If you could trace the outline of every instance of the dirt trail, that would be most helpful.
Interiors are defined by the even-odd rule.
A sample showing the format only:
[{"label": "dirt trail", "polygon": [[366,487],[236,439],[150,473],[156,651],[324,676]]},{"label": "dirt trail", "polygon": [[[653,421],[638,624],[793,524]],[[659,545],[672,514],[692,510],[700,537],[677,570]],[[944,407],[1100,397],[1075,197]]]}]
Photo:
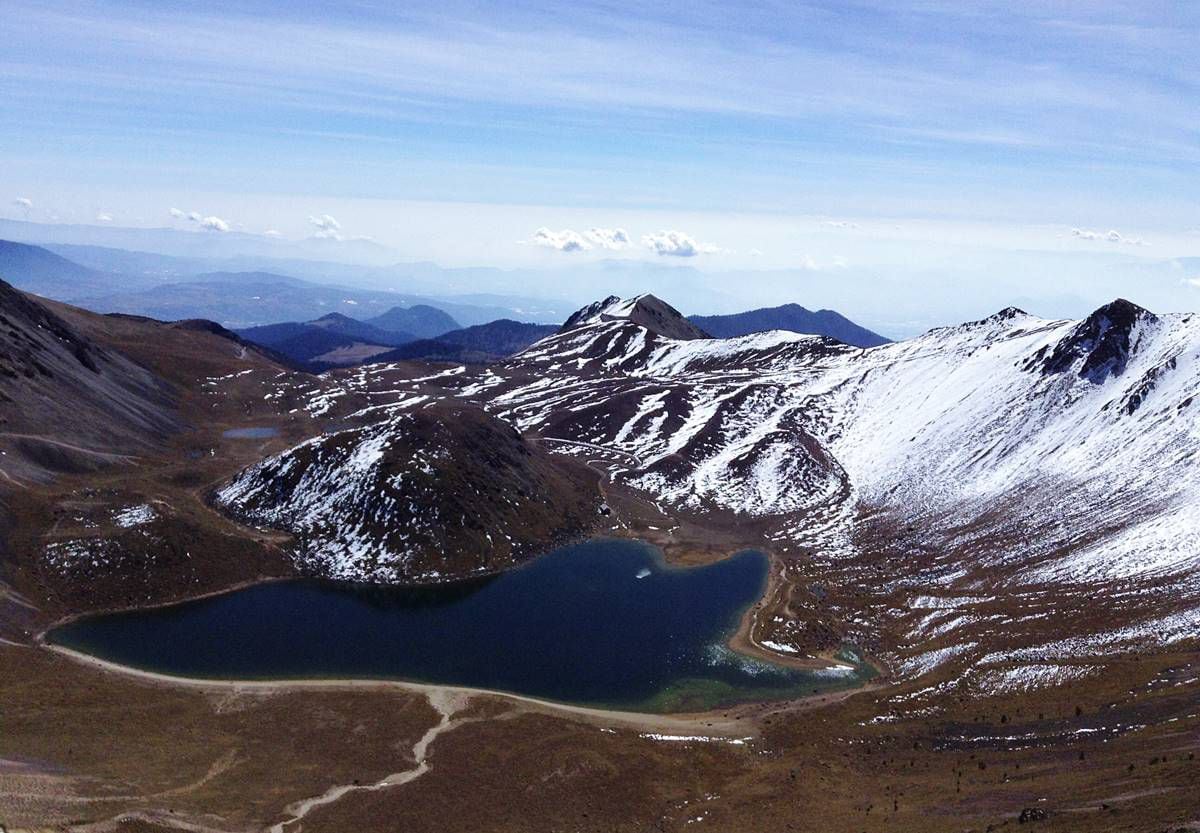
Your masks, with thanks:
[{"label": "dirt trail", "polygon": [[129,461],[138,459],[135,455],[108,452],[85,447],[59,440],[43,435],[9,432],[0,432],[0,437],[31,440],[92,456],[108,460],[123,461]]},{"label": "dirt trail", "polygon": [[438,735],[469,720],[453,720],[453,716],[464,708],[471,698],[468,693],[432,690],[426,693],[430,704],[441,716],[440,721],[433,726],[414,744],[412,752],[414,767],[390,775],[372,784],[361,785],[355,784],[333,786],[321,795],[294,803],[284,809],[291,817],[268,828],[270,833],[285,833],[289,826],[298,823],[314,808],[335,802],[350,792],[361,791],[373,791],[406,784],[420,777],[431,768],[427,760],[429,747]]}]

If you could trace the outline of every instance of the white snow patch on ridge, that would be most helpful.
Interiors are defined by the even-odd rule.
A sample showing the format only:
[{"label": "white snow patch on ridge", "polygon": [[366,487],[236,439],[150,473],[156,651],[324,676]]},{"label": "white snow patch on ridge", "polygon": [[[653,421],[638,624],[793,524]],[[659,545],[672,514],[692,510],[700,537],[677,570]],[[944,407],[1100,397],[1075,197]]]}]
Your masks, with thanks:
[{"label": "white snow patch on ridge", "polygon": [[118,527],[129,528],[140,526],[151,522],[158,516],[150,504],[140,504],[116,511],[113,515],[113,521]]}]

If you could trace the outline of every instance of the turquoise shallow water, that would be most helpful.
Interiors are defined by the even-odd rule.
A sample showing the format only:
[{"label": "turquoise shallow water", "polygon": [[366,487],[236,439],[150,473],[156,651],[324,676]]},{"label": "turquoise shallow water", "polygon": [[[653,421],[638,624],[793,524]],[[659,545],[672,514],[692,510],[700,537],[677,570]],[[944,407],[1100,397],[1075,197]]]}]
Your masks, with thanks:
[{"label": "turquoise shallow water", "polygon": [[834,677],[785,668],[739,655],[723,645],[745,609],[760,596],[768,563],[761,553],[746,551],[706,567],[679,569],[665,567],[657,550],[637,542],[604,540],[562,548],[499,576],[426,587],[379,587],[309,580],[268,583],[169,607],[81,618],[51,632],[50,641],[120,664],[179,676],[248,679],[329,678],[386,678],[487,688],[573,703],[656,710],[704,708],[731,701],[792,695],[857,683],[861,674]]}]

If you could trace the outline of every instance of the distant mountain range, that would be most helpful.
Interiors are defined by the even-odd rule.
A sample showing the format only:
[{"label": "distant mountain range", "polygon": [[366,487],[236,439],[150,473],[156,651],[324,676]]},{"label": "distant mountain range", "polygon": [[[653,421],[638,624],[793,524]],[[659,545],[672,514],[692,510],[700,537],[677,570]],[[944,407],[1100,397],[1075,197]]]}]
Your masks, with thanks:
[{"label": "distant mountain range", "polygon": [[690,321],[714,337],[721,338],[731,338],[774,330],[783,330],[806,334],[824,335],[850,345],[865,348],[890,343],[890,340],[856,324],[835,311],[825,309],[813,311],[794,303],[771,308],[763,308],[735,314],[707,316],[689,316]]},{"label": "distant mountain range", "polygon": [[422,339],[374,357],[374,361],[420,360],[437,361],[450,361],[468,364],[488,363],[520,352],[545,337],[554,334],[559,328],[554,325],[531,324],[503,319],[486,324],[455,330],[431,339]]},{"label": "distant mountain range", "polygon": [[314,321],[261,326],[238,331],[242,336],[316,370],[367,362],[412,361],[416,360],[487,364],[519,353],[551,335],[595,323],[627,320],[678,339],[727,338],[707,330],[709,325],[719,333],[734,332],[739,335],[776,330],[826,336],[854,346],[869,347],[890,342],[834,312],[826,310],[814,313],[795,304],[734,315],[684,318],[677,310],[649,294],[625,300],[613,296],[580,309],[560,327],[525,323],[504,319],[470,327],[450,329],[427,338],[416,338],[412,332],[400,329],[417,321],[445,326],[446,315],[430,308],[398,308],[364,322],[334,312]]},{"label": "distant mountain range", "polygon": [[[38,246],[0,241],[0,275],[26,291],[74,303],[95,311],[132,314],[160,320],[209,319],[240,332],[249,341],[277,351],[279,356],[313,370],[377,361],[434,360],[481,364],[516,354],[559,328],[549,324],[528,324],[515,319],[509,302],[533,309],[541,302],[498,295],[465,295],[463,303],[313,281],[273,271],[197,271],[218,261],[121,250],[89,245],[57,244],[60,254]],[[562,327],[570,328],[597,321],[628,319],[653,329],[667,327],[672,338],[725,338],[775,329],[822,335],[862,348],[887,343],[886,339],[829,310],[811,311],[796,304],[729,315],[686,317],[653,296],[641,295],[624,302],[615,295],[576,311]],[[307,262],[293,264],[300,268],[331,268],[344,277],[364,268]],[[85,265],[62,256],[64,252],[82,259]],[[422,264],[405,266],[421,272]]]},{"label": "distant mountain range", "polygon": [[457,322],[443,311],[427,306],[420,305],[408,308],[396,307],[368,321],[357,320],[340,313],[330,313],[312,321],[269,324],[240,330],[239,335],[251,342],[274,350],[291,360],[316,370],[377,360],[379,355],[399,346],[419,341],[418,334],[400,327],[410,326],[434,337],[458,328]]},{"label": "distant mountain range", "polygon": [[[505,319],[465,328],[454,328],[427,338],[418,338],[411,333],[384,329],[370,322],[356,321],[336,312],[313,321],[267,325],[241,330],[239,335],[251,342],[275,351],[299,365],[315,371],[368,362],[417,361],[441,361],[471,364],[486,364],[517,353],[559,329],[554,325],[529,324]],[[427,331],[437,320],[457,324],[447,316],[443,319],[432,315],[441,311],[419,312],[413,317],[406,316],[413,308],[387,312],[371,321],[413,322],[424,325]]]},{"label": "distant mountain range", "polygon": [[[308,321],[336,311],[367,319],[397,308],[430,307],[443,312],[463,327],[505,318],[556,322],[567,314],[533,298],[499,295],[476,295],[440,298],[382,288],[363,288],[363,283],[403,285],[403,268],[397,267],[397,277],[388,281],[370,279],[379,270],[342,264],[260,258],[222,259],[195,257],[179,257],[85,245],[55,245],[54,249],[23,243],[0,241],[0,277],[22,290],[99,311],[135,314],[163,320],[204,317],[234,329],[288,321]],[[431,337],[442,323],[428,325],[410,322],[408,328],[416,337]],[[271,268],[245,266],[268,263]]]},{"label": "distant mountain range", "polygon": [[249,328],[238,331],[240,336],[251,342],[271,349],[304,366],[336,352],[341,361],[324,361],[330,365],[356,363],[348,357],[352,353],[362,360],[391,347],[414,340],[410,334],[388,332],[337,313],[333,313],[311,322],[288,322]]},{"label": "distant mountain range", "polygon": [[453,330],[460,329],[462,325],[445,311],[425,304],[418,304],[408,307],[394,307],[378,316],[366,319],[366,323],[386,332],[401,333],[412,336],[408,340],[435,338]]},{"label": "distant mountain range", "polygon": [[43,248],[0,240],[0,277],[17,287],[47,297],[65,299],[109,291],[120,278],[116,275],[78,264]]}]

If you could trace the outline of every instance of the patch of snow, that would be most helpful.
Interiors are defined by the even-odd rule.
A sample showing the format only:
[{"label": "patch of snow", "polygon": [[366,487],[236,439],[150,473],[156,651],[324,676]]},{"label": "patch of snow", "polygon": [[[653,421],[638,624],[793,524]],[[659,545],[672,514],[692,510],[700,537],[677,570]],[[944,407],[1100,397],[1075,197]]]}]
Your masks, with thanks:
[{"label": "patch of snow", "polygon": [[152,522],[157,516],[153,507],[148,504],[140,504],[115,511],[112,518],[117,526],[124,528],[132,528]]}]

